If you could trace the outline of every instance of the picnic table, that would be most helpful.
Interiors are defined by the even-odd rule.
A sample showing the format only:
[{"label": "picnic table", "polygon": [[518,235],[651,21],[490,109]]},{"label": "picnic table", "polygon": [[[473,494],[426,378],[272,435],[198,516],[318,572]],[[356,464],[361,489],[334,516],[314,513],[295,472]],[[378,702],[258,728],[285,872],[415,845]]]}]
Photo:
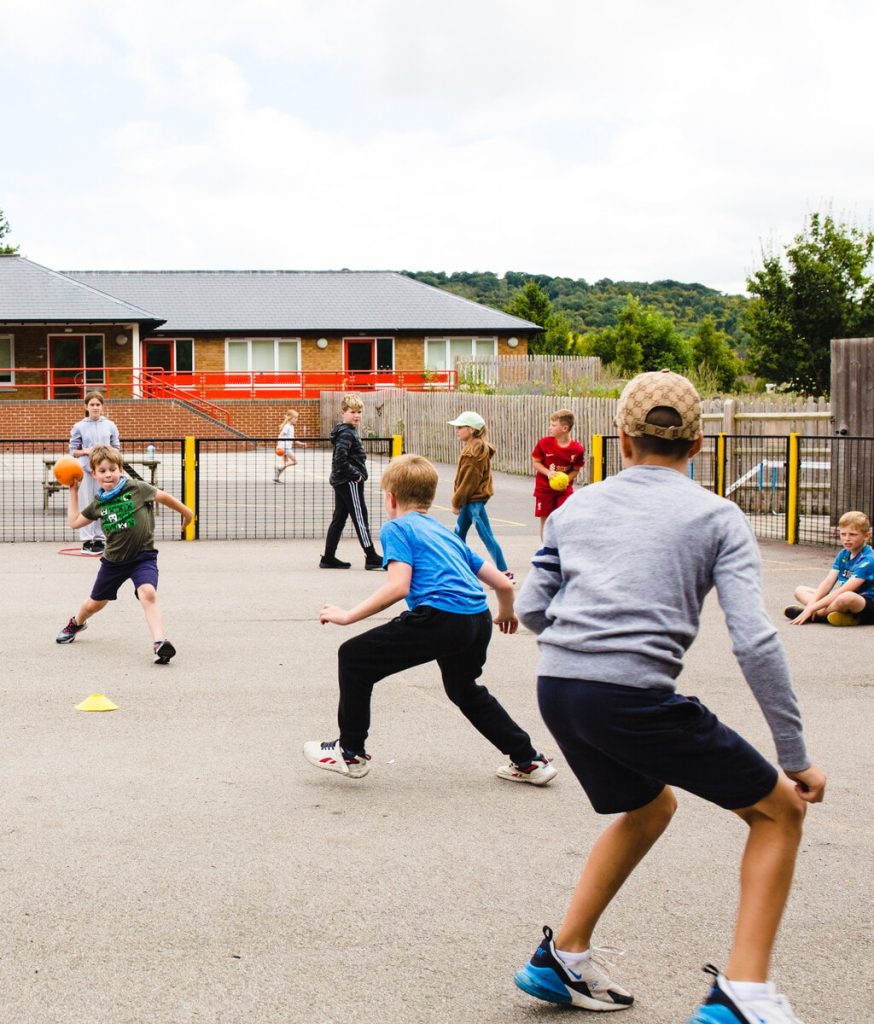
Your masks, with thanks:
[{"label": "picnic table", "polygon": [[[55,479],[52,471],[57,458],[45,456],[43,460],[44,465],[43,474],[43,514],[47,512],[49,500],[53,494],[62,489],[62,485]],[[156,473],[161,460],[154,457],[135,457],[123,456],[125,470],[138,478],[139,475],[132,466],[141,466],[149,470],[149,482],[152,486],[156,486]]]}]

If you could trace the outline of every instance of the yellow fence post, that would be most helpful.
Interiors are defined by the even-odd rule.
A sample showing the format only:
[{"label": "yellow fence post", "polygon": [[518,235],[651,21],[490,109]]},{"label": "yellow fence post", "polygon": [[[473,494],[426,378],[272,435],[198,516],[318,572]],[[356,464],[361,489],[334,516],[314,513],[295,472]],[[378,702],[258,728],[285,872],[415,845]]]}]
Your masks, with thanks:
[{"label": "yellow fence post", "polygon": [[717,468],[716,493],[720,496],[725,496],[726,485],[725,482],[726,458],[726,435],[720,432],[717,436]]},{"label": "yellow fence post", "polygon": [[591,458],[592,482],[601,482],[604,478],[604,435],[596,434],[591,437]]},{"label": "yellow fence post", "polygon": [[400,434],[393,434],[391,440],[391,458],[393,459],[403,454],[403,436]]},{"label": "yellow fence post", "polygon": [[798,544],[799,505],[800,473],[800,454],[799,433],[790,433],[788,441],[787,497],[786,510],[786,540],[788,544]]},{"label": "yellow fence post", "polygon": [[183,540],[190,541],[197,539],[198,531],[197,485],[198,471],[197,446],[196,439],[192,436],[186,436],[184,440],[183,463],[183,503],[189,507],[194,514],[192,519],[183,530]]}]

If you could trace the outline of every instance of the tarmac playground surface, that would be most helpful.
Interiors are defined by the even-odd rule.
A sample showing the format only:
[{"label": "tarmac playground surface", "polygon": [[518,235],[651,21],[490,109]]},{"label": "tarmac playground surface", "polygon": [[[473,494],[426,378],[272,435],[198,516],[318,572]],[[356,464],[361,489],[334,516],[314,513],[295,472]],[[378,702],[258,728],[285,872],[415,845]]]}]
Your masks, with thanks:
[{"label": "tarmac playground surface", "polygon": [[[502,759],[444,698],[436,669],[427,665],[384,681],[375,688],[370,775],[356,782],[309,767],[299,751],[304,740],[336,737],[336,647],[374,621],[345,628],[317,624],[321,603],[354,604],[379,584],[353,539],[344,539],[338,554],[354,563],[345,573],[317,569],[321,541],[160,542],[161,598],[167,632],[180,653],[166,668],[153,665],[145,622],[129,587],[68,647],[53,638],[91,588],[96,560],[58,555],[67,542],[0,545],[0,605],[3,621],[3,786],[0,798],[0,1018],[15,1024],[321,1024],[377,1021],[393,1024],[529,1024],[588,1019],[584,1012],[543,1005],[515,989],[513,975],[539,943],[543,924],[558,927],[588,848],[603,827],[559,755],[556,781],[544,789],[501,781],[493,774]],[[793,891],[774,959],[773,977],[806,1024],[870,1022],[874,1004],[872,895],[874,727],[873,629],[789,626],[780,613],[798,582],[816,582],[829,568],[832,551],[762,543],[766,604],[787,647],[813,758],[830,776],[825,803],[810,808]],[[679,814],[603,919],[595,941],[627,950],[614,972],[637,1001],[620,1019],[643,1024],[684,1023],[707,990],[704,962],[726,963],[745,827],[734,817],[680,792]],[[680,683],[772,757],[771,737],[734,661],[716,598],[711,595]],[[535,707],[536,638],[525,630],[514,636],[494,635],[483,680],[547,753],[557,754]],[[520,581],[538,541],[528,479],[498,477],[489,515]],[[119,705],[113,713],[80,713],[73,707],[95,691]],[[451,467],[443,467],[436,515],[446,523]]]}]

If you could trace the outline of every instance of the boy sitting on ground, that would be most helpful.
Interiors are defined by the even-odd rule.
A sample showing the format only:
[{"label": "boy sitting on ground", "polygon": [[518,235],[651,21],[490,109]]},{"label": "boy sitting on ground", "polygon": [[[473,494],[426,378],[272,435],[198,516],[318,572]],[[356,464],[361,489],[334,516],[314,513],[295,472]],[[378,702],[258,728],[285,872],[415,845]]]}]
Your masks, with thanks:
[{"label": "boy sitting on ground", "polygon": [[816,588],[801,584],[794,592],[799,605],[788,606],[783,612],[795,625],[824,620],[834,626],[853,626],[861,624],[874,624],[874,551],[870,545],[872,530],[868,517],[860,511],[849,511],[839,519],[839,533],[842,549],[835,558],[832,568]]}]

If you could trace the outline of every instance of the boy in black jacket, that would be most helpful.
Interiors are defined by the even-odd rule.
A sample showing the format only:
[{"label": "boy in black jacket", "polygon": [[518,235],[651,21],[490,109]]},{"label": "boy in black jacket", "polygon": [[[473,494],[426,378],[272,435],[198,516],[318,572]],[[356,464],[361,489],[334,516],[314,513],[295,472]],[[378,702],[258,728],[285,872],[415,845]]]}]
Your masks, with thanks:
[{"label": "boy in black jacket", "polygon": [[330,435],[333,451],[330,482],[334,490],[334,514],[326,535],[325,550],[318,565],[325,569],[348,569],[352,564],[336,559],[336,552],[343,530],[350,515],[360,543],[365,553],[365,570],[383,570],[382,556],[375,550],[370,530],[364,494],[364,483],[367,479],[366,455],[357,430],[363,412],[363,401],[355,395],[345,395],[341,404],[341,422],[335,426]]}]

